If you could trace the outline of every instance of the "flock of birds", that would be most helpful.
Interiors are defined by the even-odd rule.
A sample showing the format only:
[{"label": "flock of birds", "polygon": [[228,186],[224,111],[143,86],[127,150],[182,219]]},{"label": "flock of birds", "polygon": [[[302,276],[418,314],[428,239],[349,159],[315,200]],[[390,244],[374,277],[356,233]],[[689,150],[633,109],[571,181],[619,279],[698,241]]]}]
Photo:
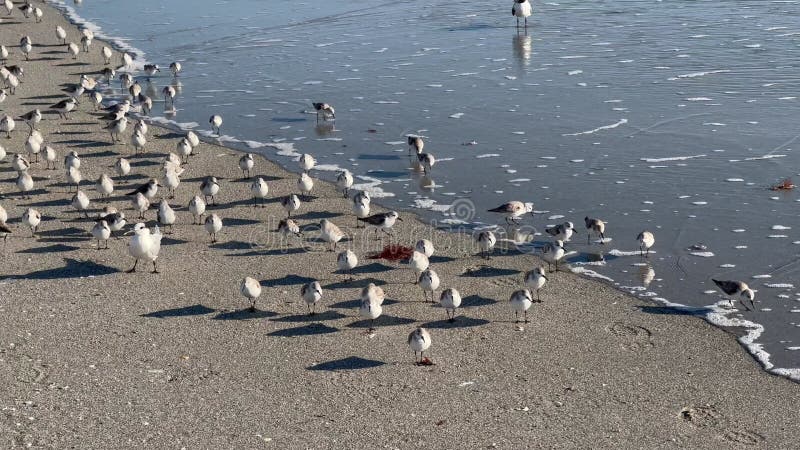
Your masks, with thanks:
[{"label": "flock of birds", "polygon": [[[121,67],[111,68],[113,51],[103,46],[101,53],[106,66],[101,70],[99,79],[83,74],[78,83],[65,90],[67,97],[49,107],[64,120],[69,120],[69,114],[77,109],[83,96],[89,96],[95,111],[101,111],[112,143],[128,141],[136,153],[146,151],[148,127],[146,120],[153,106],[153,99],[144,94],[139,81],[128,71],[134,64],[133,57],[125,52],[121,56]],[[161,226],[171,232],[178,218],[168,199],[174,198],[186,165],[201,141],[196,133],[188,130],[161,164],[161,179],[153,178],[128,194],[138,221],[123,235],[131,235],[127,249],[135,261],[129,272],[134,272],[139,263],[152,264],[152,273],[158,273],[157,261],[161,250]],[[4,114],[0,119],[0,130],[10,139],[18,119],[27,125],[26,158],[21,152],[9,155],[11,167],[17,172],[16,185],[22,198],[27,198],[36,186],[30,170],[43,157],[46,170],[55,170],[58,152],[46,143],[37,126],[42,121],[42,111],[35,109],[19,116]],[[335,184],[345,198],[351,198],[356,224],[373,227],[377,239],[379,233],[391,236],[393,227],[401,219],[396,211],[371,214],[369,192],[360,190],[350,197],[354,181],[353,174],[346,169],[337,175]],[[301,173],[297,181],[297,193],[279,199],[287,215],[280,221],[277,231],[286,246],[291,238],[303,239],[300,226],[292,216],[308,198],[314,186],[314,179],[308,174],[317,164],[313,156],[304,153],[297,159]],[[430,240],[417,241],[407,261],[426,301],[434,302],[442,281],[429,262],[436,249]],[[220,191],[219,179],[207,175],[200,185],[200,192],[191,199],[187,206],[195,224],[202,224],[214,243],[224,224],[221,216],[206,211]],[[525,288],[514,291],[509,300],[517,321],[529,322],[527,314],[533,303],[541,302],[539,292],[549,280],[543,267],[536,267],[524,275]],[[571,221],[545,228],[552,239],[541,248],[541,256],[552,273],[566,255],[565,245],[578,232]],[[97,241],[97,250],[108,248],[108,240],[128,226],[127,214],[107,205],[96,218],[90,233]],[[76,188],[71,203],[72,208],[88,217],[92,200],[82,188],[81,159],[76,150],[70,150],[63,159],[66,183]],[[385,292],[380,286],[371,283],[362,289],[359,315],[373,325],[368,332],[374,332],[374,321],[382,315]],[[254,207],[268,199],[269,187],[264,177],[252,177],[256,159],[248,152],[237,161],[243,177],[252,179],[250,187]],[[0,103],[15,92],[25,71],[21,65],[8,65],[9,49],[0,44],[0,59],[5,63],[0,69],[3,85],[0,91]],[[533,204],[519,201],[510,201],[488,211],[503,214],[508,224],[517,224],[527,214],[533,215]],[[67,32],[57,25],[54,35],[73,58],[90,50],[94,36],[90,30],[83,28],[80,46],[67,41]],[[415,362],[429,362],[423,355],[431,345],[431,334],[419,326],[408,335],[408,344],[415,354]],[[338,243],[348,235],[328,218],[319,222],[319,238],[335,252]],[[435,164],[435,156],[424,151],[424,137],[408,136],[409,152],[416,153],[420,168],[427,173]],[[323,289],[317,280],[301,286],[300,296],[312,316],[323,297]],[[438,298],[450,321],[454,321],[463,298],[456,288],[443,289]],[[739,295],[753,304],[754,293],[743,281],[713,281],[728,296]],[[262,289],[258,281],[246,276],[241,282],[240,291],[254,311]],[[593,234],[601,245],[606,242],[606,223],[598,218],[584,217],[588,245]],[[475,234],[474,239],[484,258],[489,258],[498,240],[493,231],[485,230]],[[336,263],[339,270],[350,275],[358,264],[358,256],[350,248],[337,253]],[[108,103],[99,89],[103,82],[108,89],[118,70],[125,70],[118,78],[125,97]],[[94,183],[99,199],[109,197],[115,190],[115,178],[103,172]],[[43,219],[41,212],[29,207],[21,216],[21,222],[35,235]],[[336,121],[335,109],[329,103],[313,103],[317,121]],[[647,257],[655,242],[654,233],[644,230],[636,237],[642,257]],[[533,10],[527,0],[515,0],[512,11],[515,17],[527,20]],[[0,204],[0,233],[5,241],[15,232],[8,224],[8,214]],[[120,156],[113,167],[118,178],[131,174],[131,162]],[[162,194],[157,207],[156,225],[151,229],[143,222],[156,199],[160,187]],[[23,36],[18,47],[26,61],[34,50],[31,37]],[[174,108],[177,91],[170,85],[162,89],[165,105]],[[42,10],[27,3],[20,8],[25,16],[41,21]],[[208,119],[213,132],[220,136],[223,117],[215,114]],[[161,71],[157,64],[144,64],[143,71],[147,81]],[[174,78],[183,70],[179,61],[168,66]],[[0,145],[0,163],[8,158],[6,150]],[[5,0],[4,5],[10,14],[14,5]],[[125,133],[131,123],[132,134]]]}]

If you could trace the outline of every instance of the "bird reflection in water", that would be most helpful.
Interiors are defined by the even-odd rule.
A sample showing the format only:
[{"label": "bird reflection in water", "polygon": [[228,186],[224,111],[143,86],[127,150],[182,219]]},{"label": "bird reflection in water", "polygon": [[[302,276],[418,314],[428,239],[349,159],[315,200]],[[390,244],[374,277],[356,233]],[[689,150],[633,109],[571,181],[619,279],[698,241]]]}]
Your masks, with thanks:
[{"label": "bird reflection in water", "polygon": [[513,46],[514,56],[519,63],[524,66],[528,66],[530,62],[532,50],[532,36],[528,35],[526,30],[524,33],[518,32],[514,35],[512,40]]},{"label": "bird reflection in water", "polygon": [[320,123],[315,126],[315,132],[318,137],[327,137],[331,135],[336,131],[334,123]]},{"label": "bird reflection in water", "polygon": [[640,267],[639,273],[642,284],[646,289],[655,278],[655,272],[651,265],[646,265]]}]

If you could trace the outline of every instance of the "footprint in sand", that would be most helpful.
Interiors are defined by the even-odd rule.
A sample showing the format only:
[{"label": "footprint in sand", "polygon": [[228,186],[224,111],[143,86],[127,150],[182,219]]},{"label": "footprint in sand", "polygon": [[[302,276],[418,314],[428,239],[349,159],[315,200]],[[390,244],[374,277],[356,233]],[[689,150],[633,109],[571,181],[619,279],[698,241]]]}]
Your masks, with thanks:
[{"label": "footprint in sand", "polygon": [[646,328],[640,326],[625,324],[620,322],[616,322],[607,327],[607,331],[620,338],[622,347],[627,350],[638,352],[643,351],[654,346],[651,340],[652,333]]},{"label": "footprint in sand", "polygon": [[681,411],[681,418],[687,423],[698,428],[715,427],[719,425],[724,420],[724,416],[712,405],[707,404],[705,405],[696,407],[694,406],[688,406]]},{"label": "footprint in sand", "polygon": [[17,357],[15,356],[17,368],[16,380],[23,383],[40,383],[46,378],[46,373],[32,357],[22,354]]},{"label": "footprint in sand", "polygon": [[758,445],[766,440],[763,436],[757,433],[745,430],[726,430],[722,436],[723,439],[729,442],[750,446]]}]

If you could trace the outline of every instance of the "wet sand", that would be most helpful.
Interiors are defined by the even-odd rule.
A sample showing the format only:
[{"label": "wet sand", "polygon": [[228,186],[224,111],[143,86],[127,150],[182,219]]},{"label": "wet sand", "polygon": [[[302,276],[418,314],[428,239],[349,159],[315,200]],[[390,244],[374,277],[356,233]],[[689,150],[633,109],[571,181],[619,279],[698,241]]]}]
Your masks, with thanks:
[{"label": "wet sand", "polygon": [[[422,236],[432,240],[437,250],[433,263],[445,287],[457,287],[466,301],[455,324],[446,323],[444,309],[425,303],[409,269],[394,263],[365,257],[380,247],[370,234],[355,229],[349,203],[332,186],[318,181],[312,202],[304,203],[297,218],[309,231],[302,247],[295,242],[284,252],[273,229],[284,213],[276,198],[294,191],[297,175],[259,158],[254,173],[267,177],[271,197],[265,208],[250,207],[249,181],[242,181],[236,151],[203,142],[190,162],[172,204],[178,212],[178,226],[162,243],[158,275],[141,266],[137,274],[125,274],[134,261],[127,254],[127,239],[110,241],[110,250],[98,251],[88,231],[93,223],[71,209],[61,160],[70,149],[82,156],[83,189],[100,208],[92,182],[120,156],[133,154],[131,146],[111,145],[86,98],[67,122],[47,113],[40,127],[47,142],[59,151],[58,171],[46,171],[41,163],[32,168],[37,187],[32,199],[19,198],[8,159],[0,164],[0,203],[8,210],[14,232],[6,247],[0,279],[0,405],[0,428],[6,446],[124,448],[146,445],[158,448],[290,448],[615,447],[721,447],[735,444],[789,448],[797,442],[797,385],[764,372],[733,338],[695,317],[677,315],[593,281],[562,272],[552,275],[522,332],[515,326],[507,298],[522,285],[522,273],[541,263],[536,257],[511,250],[486,261],[478,257],[469,237],[436,231],[403,212],[394,240],[409,246]],[[57,44],[53,30],[58,23],[68,30],[69,40],[78,42],[79,32],[48,7],[42,24],[16,17],[2,24],[1,43],[14,50],[8,62],[25,66],[24,83],[0,107],[14,116],[58,102],[60,87],[102,69],[99,40],[75,62]],[[144,157],[133,157],[134,175],[120,181],[111,203],[135,218],[123,194],[157,173],[164,156],[176,146],[177,134],[151,126]],[[210,208],[226,222],[218,243],[213,245],[202,226],[192,225],[186,205],[208,173],[223,179],[217,207]],[[335,255],[315,240],[314,226],[324,217],[344,227],[361,262],[352,283],[336,271]],[[357,315],[359,288],[371,281],[384,286],[388,299],[374,337],[364,333],[368,326]],[[431,330],[433,367],[416,367],[405,337],[418,324]],[[302,282],[318,278],[325,291],[320,315],[309,317],[298,295]],[[259,279],[264,288],[256,313],[248,312],[238,284],[245,275]],[[27,207],[38,208],[46,218],[36,239],[18,221]],[[10,152],[23,150],[26,126],[19,121],[12,139],[0,142]],[[31,62],[21,61],[17,43],[24,32],[36,43]]]}]

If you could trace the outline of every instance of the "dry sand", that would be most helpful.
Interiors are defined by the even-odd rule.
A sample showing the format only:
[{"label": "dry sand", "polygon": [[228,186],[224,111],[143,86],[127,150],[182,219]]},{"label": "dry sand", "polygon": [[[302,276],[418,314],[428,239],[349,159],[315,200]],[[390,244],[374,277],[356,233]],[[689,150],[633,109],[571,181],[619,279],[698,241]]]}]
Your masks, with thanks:
[{"label": "dry sand", "polygon": [[[444,309],[424,303],[410,271],[398,264],[365,258],[380,245],[354,227],[349,203],[328,184],[317,183],[314,202],[304,203],[297,219],[309,229],[326,217],[348,230],[362,264],[353,283],[334,271],[336,258],[308,233],[303,248],[295,242],[282,252],[273,229],[284,213],[276,199],[295,190],[296,175],[258,158],[255,172],[268,178],[272,198],[265,208],[250,208],[248,182],[240,180],[237,152],[205,142],[191,161],[172,205],[178,208],[179,224],[163,241],[159,274],[122,272],[132,266],[126,239],[110,241],[110,250],[98,251],[88,232],[93,223],[71,209],[61,161],[56,172],[34,165],[37,189],[31,200],[17,196],[9,160],[0,163],[0,203],[8,210],[14,232],[2,257],[0,280],[0,445],[51,448],[326,448],[732,447],[748,445],[789,449],[798,443],[798,385],[764,372],[731,336],[695,317],[678,315],[621,293],[603,284],[561,272],[553,275],[523,332],[516,329],[507,298],[521,285],[522,273],[540,263],[536,257],[511,251],[485,262],[476,256],[469,237],[436,231],[404,213],[395,241],[411,246],[422,235],[432,239],[438,251],[433,264],[446,287],[457,287],[466,299],[456,324],[446,323]],[[54,27],[59,24],[68,30],[69,40],[79,42],[78,30],[47,6],[43,24],[22,19],[18,11],[0,26],[0,42],[13,50],[9,62],[25,67],[24,83],[0,107],[14,116],[58,102],[60,88],[102,68],[99,40],[74,62],[56,42]],[[49,113],[39,127],[61,156],[73,148],[82,155],[83,188],[100,208],[92,183],[120,156],[134,152],[129,146],[111,145],[86,99],[67,122]],[[226,220],[219,243],[212,245],[202,226],[192,225],[186,206],[208,173],[224,179],[216,212]],[[135,158],[134,177],[117,181],[113,206],[130,208],[123,193],[158,172],[163,156],[176,147],[176,133],[153,127],[149,133],[146,156]],[[356,297],[369,280],[384,285],[388,299],[374,336],[365,335],[366,324],[358,318]],[[405,337],[416,325],[425,325],[433,336],[431,367],[416,367]],[[325,289],[322,314],[309,318],[298,294],[302,282],[318,278]],[[238,284],[244,276],[254,276],[265,287],[256,313],[248,312]],[[39,209],[47,217],[36,240],[18,221],[27,206]],[[26,125],[19,123],[12,139],[0,142],[9,152],[22,152]],[[22,61],[17,45],[22,34],[29,34],[36,44],[31,62]]]}]

